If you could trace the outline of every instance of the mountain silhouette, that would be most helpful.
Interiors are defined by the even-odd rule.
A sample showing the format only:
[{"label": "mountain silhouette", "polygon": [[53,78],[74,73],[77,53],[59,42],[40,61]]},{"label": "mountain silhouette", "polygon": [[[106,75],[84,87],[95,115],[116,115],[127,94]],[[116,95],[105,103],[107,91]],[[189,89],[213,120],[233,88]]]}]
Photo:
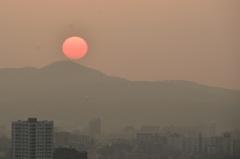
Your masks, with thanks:
[{"label": "mountain silhouette", "polygon": [[142,125],[159,125],[161,126],[170,124],[177,125],[187,125],[203,123],[207,123],[213,121],[226,127],[239,127],[240,115],[240,91],[202,85],[196,83],[185,81],[157,81],[153,82],[137,81],[130,81],[121,78],[108,76],[96,70],[85,67],[70,61],[59,61],[38,69],[30,67],[22,68],[8,68],[0,69],[0,124],[10,124],[11,120],[25,119],[28,117],[37,117],[41,119],[54,120],[56,126],[62,126],[71,129],[87,126],[88,121],[99,116],[102,119],[104,130],[119,130],[122,126],[127,125],[141,126]]}]

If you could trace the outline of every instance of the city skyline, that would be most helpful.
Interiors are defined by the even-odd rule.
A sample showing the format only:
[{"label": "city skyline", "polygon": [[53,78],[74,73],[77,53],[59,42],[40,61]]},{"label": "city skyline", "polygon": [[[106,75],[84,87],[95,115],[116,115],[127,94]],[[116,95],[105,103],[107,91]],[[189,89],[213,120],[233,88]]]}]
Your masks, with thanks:
[{"label": "city skyline", "polygon": [[[240,133],[239,129],[235,129],[226,131],[222,131],[217,133],[214,125],[204,128],[192,126],[185,127],[167,126],[160,128],[156,126],[147,125],[137,129],[131,126],[127,126],[117,133],[107,133],[99,132],[98,124],[101,119],[94,119],[90,121],[88,132],[79,131],[77,130],[71,131],[53,130],[53,121],[49,121],[45,120],[41,121],[37,121],[37,118],[28,118],[28,121],[20,121],[12,122],[12,158],[35,158],[39,159],[48,157],[50,159],[67,159],[71,158],[78,159],[100,159],[104,158],[113,159],[121,159],[124,157],[127,159],[145,159],[149,158],[154,159],[167,159],[170,157],[174,159],[178,159],[179,157],[189,159],[217,159],[238,159],[239,156],[240,140],[239,141]],[[0,152],[4,152],[8,156],[10,141],[6,136],[0,136],[0,142],[6,147],[0,147]],[[93,129],[98,135],[92,133]],[[93,125],[98,127],[91,129]]]}]

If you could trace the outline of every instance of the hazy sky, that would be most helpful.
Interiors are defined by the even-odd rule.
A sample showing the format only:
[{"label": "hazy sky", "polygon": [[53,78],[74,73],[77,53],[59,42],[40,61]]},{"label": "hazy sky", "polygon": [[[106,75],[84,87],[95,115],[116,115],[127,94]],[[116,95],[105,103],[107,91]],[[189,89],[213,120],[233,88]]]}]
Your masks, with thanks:
[{"label": "hazy sky", "polygon": [[88,42],[89,50],[86,56],[82,59],[75,62],[101,71],[106,74],[126,78],[132,80],[183,80],[194,81],[203,84],[228,88],[240,89],[240,0],[117,0],[20,0],[1,0],[0,3],[0,67],[23,67],[28,66],[41,67],[55,61],[68,59],[62,53],[61,46],[64,40],[70,36],[81,36]]}]

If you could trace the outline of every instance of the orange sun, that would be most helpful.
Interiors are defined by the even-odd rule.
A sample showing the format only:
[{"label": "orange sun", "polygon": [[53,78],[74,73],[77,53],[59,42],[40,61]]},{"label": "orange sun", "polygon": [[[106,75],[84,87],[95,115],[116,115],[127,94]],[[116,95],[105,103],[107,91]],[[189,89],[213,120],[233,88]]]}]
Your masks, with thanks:
[{"label": "orange sun", "polygon": [[66,54],[64,55],[71,59],[79,59],[83,57],[84,57],[87,52],[88,48],[88,46],[85,40],[79,37],[73,36],[75,37],[71,37],[65,40],[62,46],[63,53]]}]

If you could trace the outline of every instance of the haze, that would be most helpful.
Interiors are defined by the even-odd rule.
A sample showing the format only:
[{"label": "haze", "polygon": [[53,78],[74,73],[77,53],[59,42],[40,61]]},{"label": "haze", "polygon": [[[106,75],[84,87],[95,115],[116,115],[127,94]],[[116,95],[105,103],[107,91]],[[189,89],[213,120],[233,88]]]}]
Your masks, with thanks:
[{"label": "haze", "polygon": [[123,0],[119,1],[107,0],[98,1],[96,0],[63,0],[41,1],[23,0],[19,1],[15,0],[0,0],[0,17],[1,21],[0,30],[0,68],[13,67],[22,67],[29,66],[40,67],[59,60],[67,60],[63,54],[61,48],[63,41],[67,38],[74,35],[83,37],[87,42],[89,46],[89,50],[85,58],[75,62],[85,66],[100,70],[106,74],[133,80],[186,80],[208,85],[234,89],[240,89],[240,44],[240,0],[213,0],[209,1],[175,0]]}]

